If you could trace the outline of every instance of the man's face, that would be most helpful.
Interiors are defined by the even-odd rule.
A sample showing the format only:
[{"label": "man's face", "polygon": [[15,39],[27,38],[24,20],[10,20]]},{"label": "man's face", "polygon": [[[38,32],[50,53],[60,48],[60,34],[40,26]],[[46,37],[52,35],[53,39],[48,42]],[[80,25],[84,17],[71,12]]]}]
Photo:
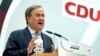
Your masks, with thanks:
[{"label": "man's face", "polygon": [[33,29],[37,31],[41,31],[43,29],[44,25],[44,15],[45,17],[44,13],[44,9],[40,7],[41,8],[37,8],[35,9],[31,12],[31,16],[29,17],[28,18],[28,25]]}]

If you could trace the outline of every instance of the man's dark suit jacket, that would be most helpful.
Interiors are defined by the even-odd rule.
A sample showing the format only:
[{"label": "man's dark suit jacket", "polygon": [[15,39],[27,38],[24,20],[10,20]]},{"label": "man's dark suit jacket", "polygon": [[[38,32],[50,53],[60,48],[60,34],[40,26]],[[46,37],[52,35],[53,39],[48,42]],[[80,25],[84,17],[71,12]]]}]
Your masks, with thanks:
[{"label": "man's dark suit jacket", "polygon": [[[13,31],[9,37],[8,40],[6,47],[4,51],[3,56],[27,56],[28,55],[27,52],[27,47],[32,38],[32,37],[29,31],[28,27],[26,27],[26,28],[21,30]],[[43,44],[44,52],[52,52],[52,46],[51,46],[53,43],[50,37],[43,33],[41,33],[43,41]]]}]

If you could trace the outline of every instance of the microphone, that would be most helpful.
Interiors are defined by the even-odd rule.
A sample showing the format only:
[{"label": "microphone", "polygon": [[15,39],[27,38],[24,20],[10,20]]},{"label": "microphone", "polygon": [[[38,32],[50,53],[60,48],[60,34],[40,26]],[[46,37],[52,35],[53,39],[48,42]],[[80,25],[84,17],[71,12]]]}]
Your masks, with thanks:
[{"label": "microphone", "polygon": [[47,33],[57,35],[55,36],[62,37],[60,34],[51,32],[52,31],[46,31]]},{"label": "microphone", "polygon": [[52,32],[47,30],[46,32],[50,34],[54,34]]},{"label": "microphone", "polygon": [[53,34],[59,37],[63,38],[68,41],[68,39],[57,33],[53,33],[53,32],[47,30],[46,32],[50,34]]},{"label": "microphone", "polygon": [[55,33],[53,34],[59,37],[61,37],[63,36],[57,33]]}]

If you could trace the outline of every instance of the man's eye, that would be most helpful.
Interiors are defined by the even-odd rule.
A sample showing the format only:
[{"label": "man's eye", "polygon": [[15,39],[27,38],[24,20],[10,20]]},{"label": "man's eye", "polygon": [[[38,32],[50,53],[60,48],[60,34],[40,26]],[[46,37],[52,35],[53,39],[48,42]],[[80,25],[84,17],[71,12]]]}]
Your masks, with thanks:
[{"label": "man's eye", "polygon": [[44,17],[44,14],[36,14],[37,17],[41,17],[40,16]]},{"label": "man's eye", "polygon": [[46,15],[42,14],[42,18],[43,17]]}]

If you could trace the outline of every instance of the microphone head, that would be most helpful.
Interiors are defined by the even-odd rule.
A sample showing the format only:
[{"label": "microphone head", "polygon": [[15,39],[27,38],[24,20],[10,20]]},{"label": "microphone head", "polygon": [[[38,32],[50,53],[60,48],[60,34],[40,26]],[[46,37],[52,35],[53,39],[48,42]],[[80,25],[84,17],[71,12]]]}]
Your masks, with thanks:
[{"label": "microphone head", "polygon": [[46,32],[50,34],[56,35],[57,36],[63,38],[68,41],[68,39],[57,33],[52,32],[47,30]]},{"label": "microphone head", "polygon": [[52,32],[47,30],[46,32],[50,34],[54,34]]}]

